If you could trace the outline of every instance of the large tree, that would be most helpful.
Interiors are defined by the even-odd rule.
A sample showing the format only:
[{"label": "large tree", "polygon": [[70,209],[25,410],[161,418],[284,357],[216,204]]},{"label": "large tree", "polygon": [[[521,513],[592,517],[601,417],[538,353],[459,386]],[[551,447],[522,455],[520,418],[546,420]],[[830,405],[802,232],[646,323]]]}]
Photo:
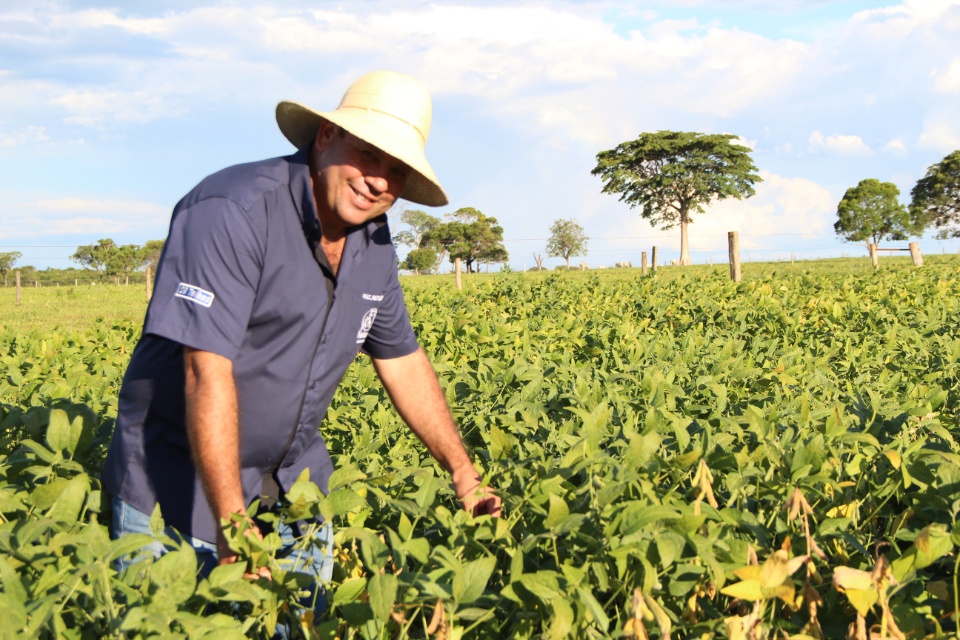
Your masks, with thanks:
[{"label": "large tree", "polygon": [[70,258],[84,267],[95,269],[98,275],[98,278],[102,280],[104,271],[110,259],[112,252],[116,249],[116,245],[112,239],[100,239],[96,245],[83,245],[78,247],[76,252]]},{"label": "large tree", "polygon": [[448,253],[451,264],[459,257],[465,264],[468,273],[473,272],[473,263],[492,262],[502,262],[508,260],[508,254],[503,245],[503,229],[498,224],[496,218],[485,215],[473,207],[466,207],[446,216],[447,220],[435,228],[424,234],[421,243],[430,246],[440,245]]},{"label": "large tree", "polygon": [[165,242],[164,240],[150,240],[139,249],[140,255],[138,258],[141,266],[149,266],[155,274],[159,264],[159,260],[162,253]]},{"label": "large tree", "polygon": [[557,219],[550,228],[550,236],[546,249],[550,257],[564,257],[568,270],[570,257],[583,256],[587,255],[587,243],[589,239],[586,235],[582,226],[573,220],[563,219]]},{"label": "large tree", "polygon": [[679,225],[681,230],[681,265],[691,264],[688,237],[688,226],[692,221],[692,214],[704,212],[706,206],[715,200],[733,197],[739,199],[754,195],[753,185],[761,181],[749,155],[750,149],[733,142],[737,136],[726,134],[706,134],[691,132],[660,131],[655,133],[643,133],[635,140],[622,143],[615,148],[597,154],[597,165],[591,173],[604,179],[603,193],[619,194],[621,200],[632,208],[641,207],[641,214],[651,225],[669,229]]},{"label": "large tree", "polygon": [[859,182],[857,186],[849,188],[838,205],[837,212],[838,219],[834,226],[836,233],[847,241],[853,242],[866,241],[877,245],[882,239],[902,240],[911,235],[922,233],[922,229],[915,226],[906,207],[899,202],[900,191],[895,184],[874,179],[866,179]]},{"label": "large tree", "polygon": [[437,252],[432,248],[425,247],[411,250],[407,255],[401,267],[414,272],[417,275],[431,271],[437,265],[438,259]]},{"label": "large tree", "polygon": [[948,155],[940,162],[929,167],[925,176],[919,180],[912,190],[910,210],[914,224],[925,226],[931,224],[938,229],[937,237],[942,239],[960,237],[960,228],[951,226],[960,224],[960,150],[956,150]]},{"label": "large tree", "polygon": [[423,248],[421,243],[425,234],[434,229],[442,223],[441,219],[418,209],[409,209],[401,212],[399,216],[401,222],[405,224],[408,228],[395,233],[393,237],[395,244],[408,246],[414,249]]},{"label": "large tree", "polygon": [[22,253],[15,251],[11,252],[6,252],[0,253],[0,274],[3,277],[4,287],[7,287],[7,278],[9,270],[12,269],[18,259],[22,257]]},{"label": "large tree", "polygon": [[141,246],[131,245],[114,246],[108,255],[106,269],[107,273],[117,278],[117,283],[122,275],[129,283],[129,273],[145,265],[147,255]]}]

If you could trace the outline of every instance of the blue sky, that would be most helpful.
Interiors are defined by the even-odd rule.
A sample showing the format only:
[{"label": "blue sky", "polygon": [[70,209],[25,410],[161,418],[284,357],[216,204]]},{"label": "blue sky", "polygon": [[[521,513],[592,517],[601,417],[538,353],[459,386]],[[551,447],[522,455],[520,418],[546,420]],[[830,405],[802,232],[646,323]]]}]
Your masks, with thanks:
[{"label": "blue sky", "polygon": [[[896,183],[906,204],[916,179],[960,144],[960,0],[758,0],[427,2],[416,0],[314,1],[30,2],[0,1],[0,251],[21,251],[21,265],[67,267],[74,247],[106,238],[137,244],[165,236],[171,208],[202,177],[227,165],[292,152],[273,121],[276,102],[290,98],[324,110],[334,108],[349,82],[368,70],[386,67],[421,77],[434,96],[434,127],[426,151],[452,202],[430,212],[439,216],[469,205],[500,220],[513,269],[533,266],[533,253],[543,253],[550,224],[557,218],[575,218],[591,237],[587,262],[593,266],[638,259],[655,244],[664,260],[679,256],[679,231],[655,229],[614,197],[600,193],[601,182],[590,174],[597,153],[644,132],[664,129],[737,134],[749,147],[764,180],[753,199],[715,203],[690,229],[693,260],[723,262],[727,230],[738,230],[746,259],[781,259],[864,254],[864,247],[840,242],[833,233],[837,204],[846,189],[869,177]],[[921,241],[924,253],[957,252],[960,242]]]}]

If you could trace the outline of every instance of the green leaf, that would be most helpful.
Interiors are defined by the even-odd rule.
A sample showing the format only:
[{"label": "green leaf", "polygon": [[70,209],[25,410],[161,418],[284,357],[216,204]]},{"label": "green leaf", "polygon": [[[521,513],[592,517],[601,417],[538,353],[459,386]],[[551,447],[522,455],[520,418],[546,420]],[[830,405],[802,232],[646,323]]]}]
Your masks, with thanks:
[{"label": "green leaf", "polygon": [[49,423],[47,428],[46,443],[53,451],[62,453],[69,457],[73,454],[73,447],[76,443],[71,440],[71,427],[69,419],[65,411],[61,409],[52,409],[50,413]]},{"label": "green leaf", "polygon": [[163,594],[173,602],[178,604],[184,602],[193,594],[196,587],[197,565],[196,553],[190,545],[183,545],[179,549],[166,553],[157,560],[150,569],[148,575],[149,580],[158,586]]},{"label": "green leaf", "polygon": [[246,569],[243,563],[239,562],[216,566],[210,573],[207,579],[209,584],[213,588],[221,588],[228,584],[242,580]]},{"label": "green leaf", "polygon": [[6,630],[12,632],[10,637],[17,637],[19,632],[24,630],[27,623],[27,614],[25,606],[26,599],[10,593],[0,592],[0,611],[3,611],[3,625]]},{"label": "green leaf", "polygon": [[397,577],[389,572],[382,574],[376,574],[369,578],[367,585],[367,590],[369,597],[369,604],[375,618],[382,622],[387,622],[397,597],[398,585]]},{"label": "green leaf", "polygon": [[79,516],[90,488],[90,480],[88,475],[79,475],[68,480],[56,501],[46,514],[51,519],[72,524],[78,521]]},{"label": "green leaf", "polygon": [[[2,582],[3,591],[9,596],[19,603],[25,603],[28,599],[28,594],[16,570],[10,564],[4,556],[0,554],[0,582]],[[17,629],[25,623],[25,611],[23,623],[13,626]]]},{"label": "green leaf", "polygon": [[367,587],[367,582],[366,578],[361,577],[349,579],[337,587],[333,594],[333,606],[339,606],[357,600]]},{"label": "green leaf", "polygon": [[943,524],[934,524],[923,529],[916,537],[912,546],[900,557],[891,562],[891,569],[896,579],[902,582],[913,572],[923,569],[951,552],[955,546],[950,531]]},{"label": "green leaf", "polygon": [[366,500],[350,488],[340,488],[330,493],[320,504],[320,510],[326,520],[331,520],[335,517],[345,514],[358,509],[366,504]]},{"label": "green leaf", "polygon": [[454,596],[459,604],[468,604],[473,602],[482,595],[496,566],[496,557],[489,556],[465,563],[462,570],[463,579],[463,585],[458,594],[457,588],[454,589]]},{"label": "green leaf", "polygon": [[341,487],[367,478],[367,475],[362,471],[354,467],[337,468],[331,475],[328,481],[328,491],[331,492]]},{"label": "green leaf", "polygon": [[150,546],[157,540],[148,534],[130,533],[122,536],[110,542],[110,550],[107,556],[107,560],[111,562],[121,557],[126,556],[139,550]]},{"label": "green leaf", "polygon": [[573,610],[569,602],[565,598],[561,597],[551,601],[552,617],[546,638],[553,640],[564,640],[570,637],[575,617]]},{"label": "green leaf", "polygon": [[580,600],[586,606],[587,610],[594,619],[602,632],[607,632],[610,622],[608,617],[604,611],[602,606],[592,593],[591,589],[581,586],[577,588],[577,593]]},{"label": "green leaf", "polygon": [[545,521],[545,526],[549,529],[554,529],[564,521],[570,514],[568,505],[561,497],[551,494],[549,497],[549,508],[547,517]]},{"label": "green leaf", "polygon": [[521,576],[519,581],[522,586],[528,591],[545,602],[549,603],[553,599],[560,596],[561,592],[556,573],[551,571],[539,571],[535,573],[526,573]]}]

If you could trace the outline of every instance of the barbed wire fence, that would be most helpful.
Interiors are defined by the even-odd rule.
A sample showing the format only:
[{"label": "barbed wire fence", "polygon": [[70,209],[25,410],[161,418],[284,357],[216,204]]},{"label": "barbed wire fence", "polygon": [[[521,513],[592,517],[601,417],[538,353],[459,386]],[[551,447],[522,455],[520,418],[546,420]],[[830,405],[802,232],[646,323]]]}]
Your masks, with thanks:
[{"label": "barbed wire fence", "polygon": [[[834,233],[745,233],[741,231],[739,235],[742,262],[790,262],[828,258],[869,257],[867,243],[842,243]],[[667,266],[680,258],[680,240],[678,232],[675,237],[661,234],[650,234],[634,236],[589,237],[587,255],[575,259],[576,267],[582,261],[592,268],[605,268],[625,263],[639,266],[643,252],[650,254],[652,247],[657,246],[659,266]],[[0,253],[14,251],[21,253],[14,268],[69,269],[88,271],[70,258],[80,244],[0,244]],[[514,270],[536,269],[535,254],[543,255],[543,269],[551,269],[565,263],[562,258],[550,258],[545,255],[545,248],[549,237],[507,237],[503,243],[510,257],[506,263]],[[689,234],[691,260],[693,264],[722,264],[728,261],[727,233],[723,233]],[[960,245],[956,239],[947,240],[925,239],[920,242],[925,255],[960,253]],[[907,241],[885,243],[880,248],[881,252],[887,247],[906,247]],[[784,239],[792,238],[798,241],[787,247],[781,242],[773,242],[776,238]],[[442,272],[452,271],[454,266],[445,264],[441,268]],[[484,265],[488,272],[491,265]]]}]

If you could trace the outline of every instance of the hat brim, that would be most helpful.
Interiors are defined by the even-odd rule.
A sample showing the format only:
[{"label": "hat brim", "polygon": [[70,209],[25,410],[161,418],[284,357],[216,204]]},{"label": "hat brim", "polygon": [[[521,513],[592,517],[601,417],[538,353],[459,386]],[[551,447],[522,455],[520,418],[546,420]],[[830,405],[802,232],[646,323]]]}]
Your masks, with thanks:
[{"label": "hat brim", "polygon": [[276,110],[277,123],[284,136],[299,149],[313,143],[323,120],[328,120],[403,162],[412,170],[399,197],[412,202],[429,206],[444,206],[450,201],[423,153],[423,142],[414,128],[390,115],[367,109],[351,108],[341,108],[331,112],[318,112],[304,105],[291,101],[283,101],[278,104]]}]

